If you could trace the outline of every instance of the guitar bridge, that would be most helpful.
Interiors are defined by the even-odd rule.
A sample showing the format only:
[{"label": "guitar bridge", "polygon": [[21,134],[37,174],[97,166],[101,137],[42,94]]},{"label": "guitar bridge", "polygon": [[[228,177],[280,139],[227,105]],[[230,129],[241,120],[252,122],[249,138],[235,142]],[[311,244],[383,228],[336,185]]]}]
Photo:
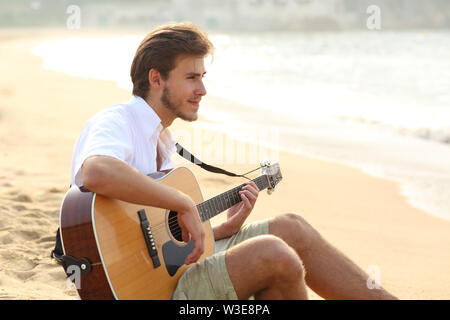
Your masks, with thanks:
[{"label": "guitar bridge", "polygon": [[155,269],[161,265],[159,260],[158,253],[151,230],[149,221],[148,220],[144,209],[137,211],[140,221],[141,227],[150,257],[152,260]]}]

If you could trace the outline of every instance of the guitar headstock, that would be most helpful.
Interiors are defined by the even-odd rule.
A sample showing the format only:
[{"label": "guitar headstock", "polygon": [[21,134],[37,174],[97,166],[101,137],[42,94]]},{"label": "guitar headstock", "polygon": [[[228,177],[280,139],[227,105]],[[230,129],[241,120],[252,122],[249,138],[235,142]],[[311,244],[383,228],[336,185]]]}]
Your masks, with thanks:
[{"label": "guitar headstock", "polygon": [[267,176],[268,184],[267,192],[270,194],[272,193],[276,186],[282,179],[280,168],[278,163],[271,164],[269,160],[265,160],[267,161],[261,162],[262,170],[262,174]]}]

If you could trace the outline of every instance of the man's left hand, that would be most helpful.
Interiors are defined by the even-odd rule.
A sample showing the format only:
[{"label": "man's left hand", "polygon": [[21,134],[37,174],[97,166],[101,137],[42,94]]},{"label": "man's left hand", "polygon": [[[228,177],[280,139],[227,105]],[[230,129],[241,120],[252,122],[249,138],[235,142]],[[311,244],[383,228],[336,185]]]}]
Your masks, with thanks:
[{"label": "man's left hand", "polygon": [[227,215],[227,221],[222,225],[228,232],[230,237],[234,233],[238,232],[241,227],[253,209],[259,193],[259,190],[257,186],[253,181],[248,181],[245,185],[239,192],[242,201],[236,204],[228,210]]}]

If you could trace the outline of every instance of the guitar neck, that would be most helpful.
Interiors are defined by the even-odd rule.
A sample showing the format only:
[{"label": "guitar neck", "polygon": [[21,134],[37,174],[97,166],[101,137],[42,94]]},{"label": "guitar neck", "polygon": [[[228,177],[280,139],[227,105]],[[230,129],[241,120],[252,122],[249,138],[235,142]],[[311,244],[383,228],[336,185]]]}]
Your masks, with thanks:
[{"label": "guitar neck", "polygon": [[[226,210],[230,208],[234,205],[242,201],[239,192],[245,184],[242,184],[230,190],[216,196],[197,205],[198,210],[202,221],[208,220]],[[252,180],[258,187],[260,191],[264,190],[269,186],[268,181],[267,175],[261,175],[261,176]]]}]

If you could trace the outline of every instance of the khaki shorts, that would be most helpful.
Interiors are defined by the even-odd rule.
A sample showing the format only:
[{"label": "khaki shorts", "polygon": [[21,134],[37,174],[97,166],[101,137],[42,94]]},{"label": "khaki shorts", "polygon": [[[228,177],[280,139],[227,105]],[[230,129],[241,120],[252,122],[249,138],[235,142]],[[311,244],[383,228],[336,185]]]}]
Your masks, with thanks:
[{"label": "khaki shorts", "polygon": [[248,239],[259,235],[268,234],[269,224],[269,220],[262,220],[245,225],[239,232],[228,238],[222,239],[215,242],[215,254],[200,261],[188,269],[179,280],[171,299],[180,300],[190,299],[195,300],[236,300],[237,296],[228,274],[225,262],[225,253],[227,249],[239,243]]}]

